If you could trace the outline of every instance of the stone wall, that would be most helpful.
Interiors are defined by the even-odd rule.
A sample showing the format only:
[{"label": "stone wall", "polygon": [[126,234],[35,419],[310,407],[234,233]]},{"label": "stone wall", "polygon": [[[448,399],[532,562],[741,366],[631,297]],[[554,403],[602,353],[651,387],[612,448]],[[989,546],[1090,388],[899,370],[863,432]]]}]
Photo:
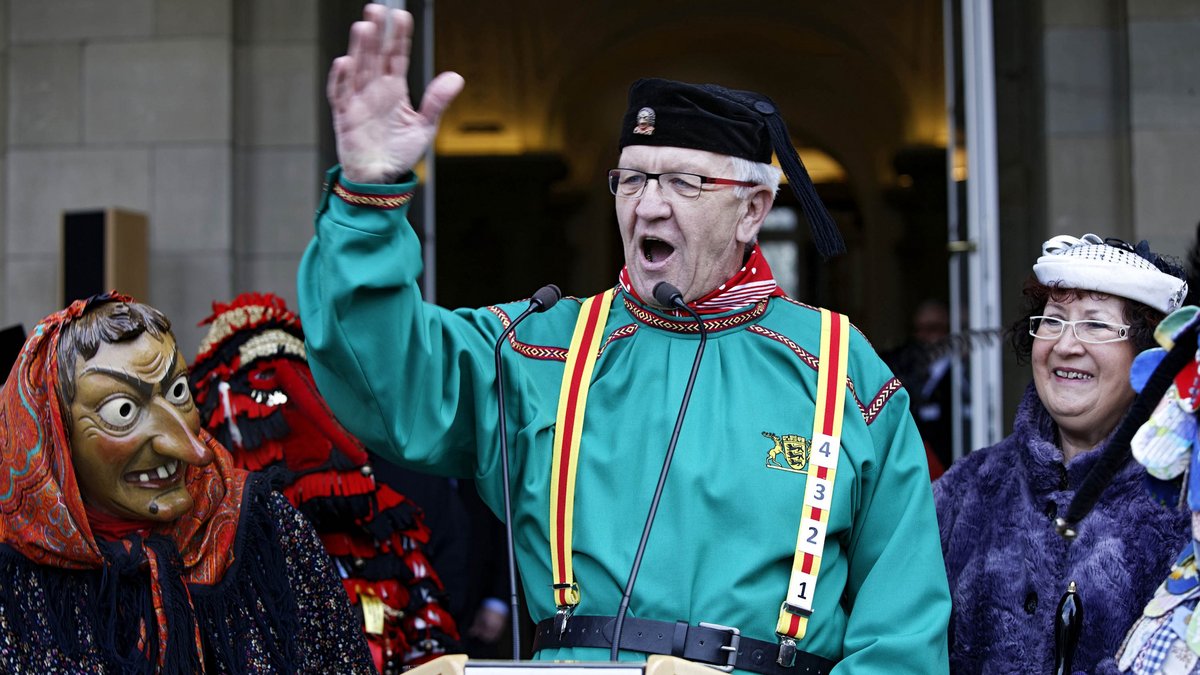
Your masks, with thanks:
[{"label": "stone wall", "polygon": [[318,64],[318,0],[238,0],[235,11],[235,101],[234,264],[233,291],[276,292],[296,310],[295,275],[300,256],[313,234],[313,216],[324,168],[318,161],[318,111],[324,104],[324,76],[329,64]]},{"label": "stone wall", "polygon": [[147,213],[150,223],[149,302],[172,318],[182,351],[191,359],[204,331],[194,325],[208,314],[212,300],[226,300],[240,290],[271,290],[294,302],[294,271],[299,252],[310,234],[317,177],[315,111],[319,104],[315,58],[317,1],[145,0],[6,0],[7,69],[7,145],[3,150],[6,190],[0,232],[4,232],[0,324],[32,323],[62,305],[59,262],[61,212],[114,206]]},{"label": "stone wall", "polygon": [[1200,4],[1192,0],[1131,0],[1128,12],[1130,83],[1130,171],[1133,177],[1132,214],[1139,238],[1147,238],[1160,250],[1182,256],[1193,243],[1200,220],[1200,192],[1197,188],[1197,179],[1200,175],[1200,52],[1196,47],[1200,42]]},{"label": "stone wall", "polygon": [[1200,192],[1193,187],[1200,168],[1200,54],[1194,48],[1200,41],[1200,5],[1191,0],[1059,0],[1044,3],[1044,80],[1046,157],[1046,215],[1043,234],[1096,232],[1134,240],[1146,238],[1164,252],[1182,255],[1191,244],[1200,215]]}]

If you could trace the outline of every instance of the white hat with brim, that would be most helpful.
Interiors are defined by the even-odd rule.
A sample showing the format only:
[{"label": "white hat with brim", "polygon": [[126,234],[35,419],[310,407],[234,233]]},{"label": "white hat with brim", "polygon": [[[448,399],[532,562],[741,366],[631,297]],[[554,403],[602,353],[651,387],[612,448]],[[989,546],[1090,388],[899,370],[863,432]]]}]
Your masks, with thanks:
[{"label": "white hat with brim", "polygon": [[1086,234],[1081,239],[1062,234],[1044,242],[1043,255],[1038,258],[1033,268],[1038,281],[1046,285],[1099,292],[1140,302],[1163,313],[1170,313],[1181,305],[1188,289],[1186,281],[1161,271],[1152,263],[1131,250],[1108,244],[1096,234]]}]

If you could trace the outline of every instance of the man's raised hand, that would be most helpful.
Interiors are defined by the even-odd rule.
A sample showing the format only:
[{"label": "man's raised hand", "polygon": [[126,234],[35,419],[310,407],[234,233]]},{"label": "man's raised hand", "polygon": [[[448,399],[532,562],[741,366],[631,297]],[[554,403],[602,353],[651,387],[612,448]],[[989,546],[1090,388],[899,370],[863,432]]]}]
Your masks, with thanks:
[{"label": "man's raised hand", "polygon": [[[410,102],[407,78],[413,23],[411,13],[369,3],[364,10],[364,20],[355,22],[351,28],[348,54],[334,60],[327,82],[327,94],[331,106],[339,161],[348,180],[361,183],[391,183],[407,172],[419,161],[433,141],[441,114],[463,88],[463,77],[453,72],[441,73],[428,84],[418,110]],[[392,16],[390,30],[387,25],[388,13]]]}]

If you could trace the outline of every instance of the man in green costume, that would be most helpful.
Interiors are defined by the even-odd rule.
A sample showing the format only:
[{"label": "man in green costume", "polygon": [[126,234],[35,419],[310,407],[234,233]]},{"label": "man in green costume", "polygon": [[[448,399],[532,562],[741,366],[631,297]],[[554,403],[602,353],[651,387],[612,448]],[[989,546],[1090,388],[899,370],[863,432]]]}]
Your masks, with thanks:
[{"label": "man in green costume", "polygon": [[[503,352],[515,547],[530,614],[538,623],[536,659],[607,660],[614,625],[698,343],[696,321],[655,301],[654,286],[667,280],[703,319],[710,338],[621,632],[622,660],[661,652],[766,675],[945,672],[949,602],[924,452],[902,388],[857,330],[837,349],[837,318],[784,296],[755,242],[781,177],[768,162],[775,151],[814,226],[814,239],[825,256],[838,252],[842,242],[794,152],[774,104],[758,94],[661,80],[635,82],[621,130],[619,168],[609,173],[627,263],[612,293],[587,302],[569,297],[521,325]],[[450,311],[421,301],[421,250],[404,214],[416,180],[411,170],[432,141],[440,114],[464,86],[459,75],[445,72],[430,83],[418,108],[410,104],[406,81],[411,16],[370,4],[351,31],[349,54],[334,61],[328,84],[341,165],[331,171],[318,211],[316,234],[300,265],[299,294],[312,372],[339,419],[372,449],[422,471],[475,478],[484,499],[499,514],[504,510],[493,344],[526,303]],[[581,311],[600,320],[589,349],[571,348]],[[597,353],[591,371],[564,384],[564,373]],[[822,318],[835,326],[823,351]],[[831,364],[841,361],[848,381],[841,385]]]}]

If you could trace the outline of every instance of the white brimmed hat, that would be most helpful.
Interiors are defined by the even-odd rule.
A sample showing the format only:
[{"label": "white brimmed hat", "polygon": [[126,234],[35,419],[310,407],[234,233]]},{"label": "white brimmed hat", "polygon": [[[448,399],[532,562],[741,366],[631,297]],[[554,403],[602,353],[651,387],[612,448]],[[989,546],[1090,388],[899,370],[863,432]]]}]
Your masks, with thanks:
[{"label": "white brimmed hat", "polygon": [[1043,255],[1038,258],[1033,268],[1038,281],[1046,285],[1055,285],[1067,288],[1096,291],[1137,301],[1164,313],[1169,313],[1181,306],[1188,289],[1186,281],[1161,271],[1152,262],[1135,253],[1128,244],[1110,245],[1097,235],[1085,234],[1081,239],[1062,234],[1043,243]]}]

